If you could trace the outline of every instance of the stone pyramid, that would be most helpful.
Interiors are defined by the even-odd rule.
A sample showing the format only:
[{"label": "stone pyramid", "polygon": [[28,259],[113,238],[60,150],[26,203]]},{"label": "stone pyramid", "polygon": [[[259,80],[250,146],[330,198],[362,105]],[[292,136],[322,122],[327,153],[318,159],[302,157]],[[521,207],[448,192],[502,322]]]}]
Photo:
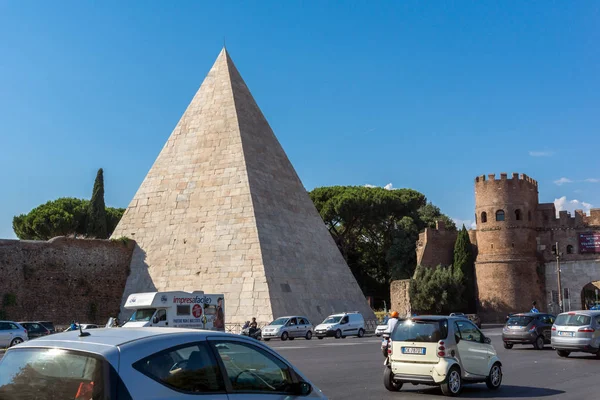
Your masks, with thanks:
[{"label": "stone pyramid", "polygon": [[227,52],[223,49],[148,173],[112,236],[127,236],[137,242],[123,299],[134,292],[180,290],[225,294],[226,322],[243,322],[254,316],[261,322],[269,322],[276,317],[293,314],[305,315],[315,324],[333,312],[361,311],[366,319],[375,318],[363,294],[290,162]]}]

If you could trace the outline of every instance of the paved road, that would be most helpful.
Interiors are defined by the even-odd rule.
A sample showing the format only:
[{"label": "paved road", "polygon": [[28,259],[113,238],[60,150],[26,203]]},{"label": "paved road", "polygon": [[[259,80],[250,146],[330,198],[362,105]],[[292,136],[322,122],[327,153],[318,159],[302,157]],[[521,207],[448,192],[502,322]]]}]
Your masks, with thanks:
[{"label": "paved road", "polygon": [[[349,399],[371,400],[412,398],[419,399],[442,398],[441,391],[437,388],[408,385],[399,393],[392,393],[385,390],[382,383],[383,357],[379,349],[380,339],[374,337],[314,340],[308,341],[300,339],[283,342],[270,340],[269,344],[296,366],[332,400]],[[504,378],[502,388],[496,392],[489,391],[484,383],[465,387],[461,397],[468,398],[512,399],[590,399],[597,398],[598,388],[597,378],[600,374],[600,361],[593,356],[575,355],[566,359],[558,357],[555,352],[548,347],[542,352],[527,346],[516,346],[511,350],[504,350],[500,339],[501,328],[484,329],[485,334],[491,338],[504,365]]]},{"label": "paved road", "polygon": [[[388,392],[383,386],[383,357],[379,351],[380,341],[377,337],[359,339],[355,338],[314,340],[308,341],[300,339],[284,342],[270,340],[269,344],[295,365],[331,399],[359,399],[442,398],[441,391],[437,388],[409,385],[404,387],[401,393]],[[484,329],[485,334],[491,338],[504,365],[504,376],[503,385],[498,392],[489,391],[484,384],[466,386],[461,397],[468,398],[496,398],[501,399],[548,398],[566,399],[589,398],[597,398],[598,388],[597,378],[600,373],[600,360],[581,354],[564,359],[557,356],[556,352],[547,347],[543,352],[528,346],[516,346],[511,350],[505,350],[502,345],[500,328]]]}]

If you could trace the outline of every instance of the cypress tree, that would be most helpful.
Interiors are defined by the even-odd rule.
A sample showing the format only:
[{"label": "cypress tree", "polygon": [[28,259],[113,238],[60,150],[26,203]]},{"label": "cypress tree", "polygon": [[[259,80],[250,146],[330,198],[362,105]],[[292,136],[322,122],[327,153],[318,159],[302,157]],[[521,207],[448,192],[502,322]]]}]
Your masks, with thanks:
[{"label": "cypress tree", "polygon": [[107,219],[104,198],[104,191],[103,170],[101,167],[97,173],[89,206],[88,213],[87,235],[90,236],[101,239],[105,239],[108,237],[107,226]]},{"label": "cypress tree", "polygon": [[462,271],[464,286],[464,302],[470,312],[475,312],[476,306],[475,276],[474,265],[474,259],[472,247],[468,233],[464,225],[458,234],[454,249],[454,260],[453,267]]}]

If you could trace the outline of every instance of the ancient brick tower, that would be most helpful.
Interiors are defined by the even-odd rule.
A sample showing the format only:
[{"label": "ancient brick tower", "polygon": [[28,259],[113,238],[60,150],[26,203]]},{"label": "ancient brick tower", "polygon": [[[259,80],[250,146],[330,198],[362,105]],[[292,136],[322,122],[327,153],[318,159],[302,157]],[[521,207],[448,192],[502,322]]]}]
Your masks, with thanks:
[{"label": "ancient brick tower", "polygon": [[198,290],[225,294],[226,317],[229,322],[242,322],[254,316],[263,323],[279,316],[293,314],[306,315],[316,324],[330,313],[357,310],[367,318],[374,317],[361,290],[335,244],[285,153],[225,49],[223,49],[135,195],[112,237],[126,236],[136,240],[138,246],[134,252],[124,298],[133,292],[161,290]]},{"label": "ancient brick tower", "polygon": [[530,310],[532,301],[536,300],[541,306],[544,302],[544,290],[542,274],[538,272],[536,220],[536,213],[538,206],[538,186],[536,181],[526,175],[513,174],[511,179],[504,172],[497,180],[494,174],[478,176],[475,180],[476,224],[477,222],[476,238],[478,253],[475,265],[480,312],[486,321],[502,318],[509,312],[522,312]]}]

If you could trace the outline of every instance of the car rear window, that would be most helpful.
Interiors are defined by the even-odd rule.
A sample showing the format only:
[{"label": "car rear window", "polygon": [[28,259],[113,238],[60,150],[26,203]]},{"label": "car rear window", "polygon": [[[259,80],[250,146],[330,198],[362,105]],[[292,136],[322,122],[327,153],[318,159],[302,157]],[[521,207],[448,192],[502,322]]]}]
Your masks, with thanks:
[{"label": "car rear window", "polygon": [[105,390],[104,361],[95,356],[58,349],[16,349],[8,351],[0,362],[0,399],[44,399],[53,400],[88,399],[101,399]]},{"label": "car rear window", "polygon": [[507,326],[526,326],[531,322],[533,321],[533,317],[525,316],[513,316],[512,318],[511,316],[507,322]]},{"label": "car rear window", "polygon": [[436,342],[447,338],[448,330],[448,323],[446,319],[440,320],[434,320],[410,319],[403,322],[398,322],[392,333],[391,341],[430,342]]},{"label": "car rear window", "polygon": [[564,314],[558,316],[555,322],[556,325],[563,326],[579,326],[590,325],[591,321],[591,317],[586,315],[578,314]]}]

